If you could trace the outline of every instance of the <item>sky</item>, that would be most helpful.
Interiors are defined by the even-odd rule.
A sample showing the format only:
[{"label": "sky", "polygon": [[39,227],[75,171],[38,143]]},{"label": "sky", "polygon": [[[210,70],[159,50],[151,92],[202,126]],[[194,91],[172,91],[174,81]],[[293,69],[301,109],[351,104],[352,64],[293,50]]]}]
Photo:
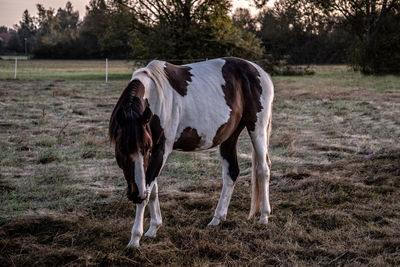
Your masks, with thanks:
[{"label": "sky", "polygon": [[[25,9],[29,9],[28,10],[32,16],[37,14],[36,4],[38,3],[43,4],[45,8],[51,7],[57,10],[57,9],[61,7],[65,7],[65,5],[68,0],[0,0],[0,26],[4,25],[8,27],[13,27],[14,24],[18,24],[22,17],[22,15]],[[79,11],[80,18],[82,19],[85,14],[85,7],[89,2],[91,0],[70,0],[75,10]],[[233,0],[233,5],[234,9],[238,7],[251,8],[250,1],[244,0]]]}]

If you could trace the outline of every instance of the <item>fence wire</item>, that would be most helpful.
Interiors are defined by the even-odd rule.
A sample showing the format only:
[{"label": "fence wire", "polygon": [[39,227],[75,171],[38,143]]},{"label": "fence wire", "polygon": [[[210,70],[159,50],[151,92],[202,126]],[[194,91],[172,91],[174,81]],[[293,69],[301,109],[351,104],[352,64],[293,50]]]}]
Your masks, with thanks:
[{"label": "fence wire", "polygon": [[[15,58],[11,59],[9,58],[6,60],[0,60],[0,79],[11,79],[54,80],[97,80],[101,81],[126,80],[130,78],[134,70],[145,65],[152,60],[149,59],[115,60],[108,60],[108,65],[106,59],[96,60],[29,60],[18,58],[17,67]],[[199,59],[160,59],[177,65],[208,60],[206,57]],[[266,60],[264,59],[253,61],[259,64]]]},{"label": "fence wire", "polygon": [[24,60],[18,59],[17,63],[16,74],[15,71],[16,62],[14,58],[13,60],[0,60],[0,79],[15,79],[15,75],[17,79],[50,80],[102,80],[106,81],[106,72],[108,69],[108,80],[125,80],[130,78],[134,70],[145,65],[145,62],[133,60],[108,60],[108,68],[106,68],[106,60]]}]

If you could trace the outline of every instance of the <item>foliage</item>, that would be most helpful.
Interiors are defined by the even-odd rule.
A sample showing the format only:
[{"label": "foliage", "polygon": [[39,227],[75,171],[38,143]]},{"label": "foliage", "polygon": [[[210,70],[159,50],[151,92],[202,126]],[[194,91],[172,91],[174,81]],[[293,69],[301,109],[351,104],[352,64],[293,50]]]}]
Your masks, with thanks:
[{"label": "foliage", "polygon": [[274,58],[280,60],[284,59],[293,64],[328,63],[343,63],[346,56],[346,51],[350,41],[349,35],[340,28],[334,23],[337,18],[333,17],[328,18],[322,15],[321,9],[319,9],[308,1],[302,0],[298,1],[284,0],[279,0],[274,3],[274,8],[270,9],[264,10],[259,17],[261,28],[258,34],[262,40],[266,49],[267,53],[271,54]]},{"label": "foliage", "polygon": [[108,24],[108,9],[106,4],[104,0],[91,0],[88,6],[86,6],[86,15],[81,25],[80,30],[80,36],[82,40],[82,45],[85,51],[86,57],[91,58],[104,57],[102,50],[100,46],[100,39],[105,32]]},{"label": "foliage", "polygon": [[258,30],[256,26],[257,22],[256,18],[251,15],[249,9],[243,8],[237,8],[234,12],[232,16],[232,19],[235,25],[240,28],[247,30],[254,33]]},{"label": "foliage", "polygon": [[[366,73],[400,73],[400,52],[399,45],[400,33],[398,29],[400,25],[400,4],[398,0],[314,0],[310,1],[300,0],[277,0],[272,9],[264,9],[259,19],[261,26],[259,36],[263,41],[266,51],[276,59],[287,59],[289,63],[303,64],[310,63],[341,63],[346,61],[356,69]],[[267,0],[254,0],[253,2],[260,8],[265,7]]]},{"label": "foliage", "polygon": [[[37,16],[31,16],[28,11],[24,12],[22,19],[13,31],[2,26],[0,32],[6,32],[11,39],[6,43],[0,43],[0,51],[28,52],[39,58],[130,58],[147,60],[156,58],[169,60],[176,63],[185,63],[199,59],[212,58],[224,56],[235,56],[255,60],[263,59],[262,64],[269,70],[285,70],[287,64],[328,64],[347,63],[357,70],[367,73],[398,73],[400,69],[400,31],[400,0],[276,0],[273,7],[266,7],[267,0],[250,0],[261,10],[257,16],[252,16],[249,10],[240,8],[232,12],[231,0],[91,0],[86,8],[86,14],[81,21],[78,13],[68,1],[65,7],[56,10],[37,4]],[[283,73],[298,73],[291,70]]]},{"label": "foliage", "polygon": [[396,0],[313,0],[312,2],[323,10],[327,16],[338,14],[343,18],[342,23],[350,34],[355,37],[355,41],[353,45],[350,59],[350,63],[356,68],[367,74],[372,73],[398,73],[400,70],[400,53],[399,46],[400,34],[399,30],[400,22],[400,1]]},{"label": "foliage", "polygon": [[[9,41],[8,41],[6,49],[8,50],[15,49],[16,52],[22,53],[32,51],[31,39],[36,35],[37,28],[34,22],[34,18],[29,14],[28,10],[25,10],[22,16],[22,20],[20,21],[18,25],[15,25],[16,31],[8,30],[12,35]],[[3,26],[2,31],[7,30],[7,28]]]},{"label": "foliage", "polygon": [[54,9],[51,8],[47,9],[40,4],[37,5],[38,13],[38,33],[36,37],[37,38],[35,44],[34,53],[36,57],[65,58],[77,57],[80,53],[79,48],[78,32],[79,20],[79,12],[74,11],[71,3],[67,1],[65,9],[59,8],[56,13]]},{"label": "foliage", "polygon": [[[250,58],[258,58],[262,56],[263,52],[262,44],[259,38],[248,30],[235,24],[229,16],[231,5],[229,0],[220,1],[212,0],[190,1],[142,0],[91,0],[86,8],[86,16],[80,22],[78,12],[74,10],[71,3],[67,2],[65,8],[61,8],[56,11],[51,8],[46,9],[41,3],[37,5],[38,12],[37,17],[31,18],[27,10],[20,25],[16,26],[18,32],[16,37],[23,38],[28,37],[33,47],[32,51],[35,57],[42,58],[101,58],[99,57],[149,59],[153,58],[170,59],[176,59],[178,64],[194,58],[210,58],[222,56],[236,56]],[[21,40],[14,40],[11,45],[17,52],[21,52]]]},{"label": "foliage", "polygon": [[107,2],[103,0],[92,0],[86,8],[87,13],[80,28],[80,37],[88,58],[99,57],[124,58],[135,57],[143,53],[143,46],[142,44],[144,37],[141,36],[139,29],[143,27],[138,21],[135,15],[130,9],[123,5],[112,2]]},{"label": "foliage", "polygon": [[0,33],[8,33],[8,28],[5,26],[0,26]]},{"label": "foliage", "polygon": [[200,1],[190,1],[142,0],[135,0],[132,5],[128,5],[122,1],[117,1],[120,5],[129,6],[141,22],[148,25],[149,34],[147,35],[149,44],[147,52],[150,57],[183,59],[215,57],[222,56],[238,56],[250,58],[260,57],[263,51],[261,43],[255,35],[235,25],[228,15],[231,5],[229,0],[217,1],[204,0]]}]

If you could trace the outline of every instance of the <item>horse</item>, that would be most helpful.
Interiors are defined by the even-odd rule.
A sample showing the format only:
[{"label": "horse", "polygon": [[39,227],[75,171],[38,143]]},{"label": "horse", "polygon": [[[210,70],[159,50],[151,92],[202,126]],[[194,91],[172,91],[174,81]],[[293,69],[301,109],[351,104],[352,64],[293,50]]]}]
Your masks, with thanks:
[{"label": "horse", "polygon": [[157,179],[172,150],[191,151],[205,150],[218,146],[221,160],[223,185],[219,200],[212,219],[208,225],[216,226],[225,220],[233,189],[240,170],[238,164],[236,147],[239,135],[245,127],[251,139],[253,149],[252,158],[252,189],[249,219],[260,213],[259,223],[267,224],[271,210],[269,200],[270,159],[269,154],[269,143],[274,87],[270,77],[261,67],[250,61],[233,57],[228,57],[209,60],[185,65],[175,65],[165,61],[153,60],[146,67],[135,70],[131,80],[122,93],[111,115],[109,126],[110,141],[115,145],[115,156],[118,165],[122,170],[127,183],[127,198],[136,204],[136,213],[128,247],[138,247],[143,233],[144,208],[149,204],[150,214],[150,226],[145,236],[154,237],[162,222],[158,196],[158,188]]}]

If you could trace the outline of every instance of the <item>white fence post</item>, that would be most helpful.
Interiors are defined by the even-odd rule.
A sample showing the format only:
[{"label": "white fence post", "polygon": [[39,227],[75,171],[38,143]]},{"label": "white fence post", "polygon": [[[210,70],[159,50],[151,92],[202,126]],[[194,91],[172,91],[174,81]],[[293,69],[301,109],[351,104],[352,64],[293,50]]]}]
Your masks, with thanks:
[{"label": "white fence post", "polygon": [[17,71],[18,59],[19,58],[15,57],[15,64],[14,79],[18,78],[17,77]]},{"label": "white fence post", "polygon": [[106,58],[106,75],[105,82],[108,82],[108,58]]}]

